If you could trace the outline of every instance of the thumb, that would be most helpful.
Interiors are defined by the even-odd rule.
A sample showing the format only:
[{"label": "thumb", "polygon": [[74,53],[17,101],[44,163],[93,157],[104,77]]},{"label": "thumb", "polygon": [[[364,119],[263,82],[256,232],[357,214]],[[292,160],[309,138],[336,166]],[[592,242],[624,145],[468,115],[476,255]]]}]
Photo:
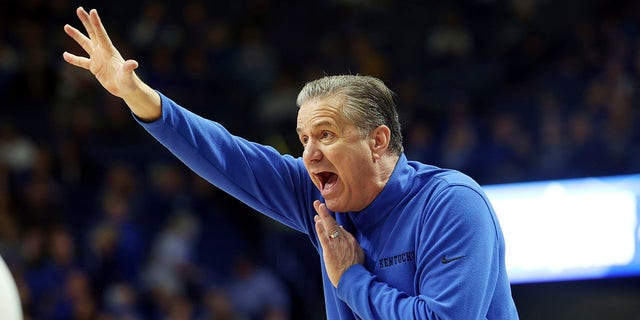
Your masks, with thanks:
[{"label": "thumb", "polygon": [[126,60],[123,65],[123,71],[126,72],[130,72],[138,68],[139,65],[137,61],[135,60]]}]

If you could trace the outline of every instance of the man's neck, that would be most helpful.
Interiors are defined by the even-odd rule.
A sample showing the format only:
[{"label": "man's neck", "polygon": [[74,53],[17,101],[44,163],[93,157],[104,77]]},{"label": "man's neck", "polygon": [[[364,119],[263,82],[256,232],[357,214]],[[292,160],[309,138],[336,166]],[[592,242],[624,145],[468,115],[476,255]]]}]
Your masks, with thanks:
[{"label": "man's neck", "polygon": [[395,154],[386,154],[376,161],[377,171],[375,175],[375,184],[377,187],[377,191],[372,199],[375,199],[378,195],[384,188],[389,180],[396,166],[399,159],[399,156]]}]

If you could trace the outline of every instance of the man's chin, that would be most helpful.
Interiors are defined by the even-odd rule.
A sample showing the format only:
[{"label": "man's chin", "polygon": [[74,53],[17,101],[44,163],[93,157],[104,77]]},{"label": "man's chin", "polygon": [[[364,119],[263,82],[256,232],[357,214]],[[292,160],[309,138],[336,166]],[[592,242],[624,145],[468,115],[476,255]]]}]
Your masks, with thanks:
[{"label": "man's chin", "polygon": [[339,199],[325,199],[325,204],[328,209],[333,212],[346,212],[348,211],[344,204],[337,200]]},{"label": "man's chin", "polygon": [[325,205],[326,205],[327,209],[333,212],[338,211],[334,208],[337,208],[337,205],[335,200],[327,199],[325,197],[324,201]]}]

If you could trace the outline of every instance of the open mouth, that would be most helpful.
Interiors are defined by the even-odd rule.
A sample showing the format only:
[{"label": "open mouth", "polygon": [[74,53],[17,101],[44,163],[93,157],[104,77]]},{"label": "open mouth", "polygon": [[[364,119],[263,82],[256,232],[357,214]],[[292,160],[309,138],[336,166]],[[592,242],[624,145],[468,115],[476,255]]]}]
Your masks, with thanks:
[{"label": "open mouth", "polygon": [[337,181],[338,177],[335,173],[323,171],[315,174],[318,179],[320,183],[320,189],[323,193],[328,191],[333,187],[335,186]]}]

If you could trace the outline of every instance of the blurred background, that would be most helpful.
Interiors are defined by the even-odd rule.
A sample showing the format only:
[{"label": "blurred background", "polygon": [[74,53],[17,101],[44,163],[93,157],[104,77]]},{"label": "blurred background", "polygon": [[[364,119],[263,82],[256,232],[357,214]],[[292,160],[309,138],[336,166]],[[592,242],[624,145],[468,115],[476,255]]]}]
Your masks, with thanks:
[{"label": "blurred background", "polygon": [[[195,176],[137,125],[123,102],[105,92],[90,74],[64,63],[62,51],[84,54],[63,32],[64,23],[83,29],[75,14],[75,7],[97,8],[114,43],[124,56],[140,62],[139,74],[147,83],[198,114],[223,123],[232,133],[277,147],[281,152],[302,155],[295,133],[296,95],[305,82],[328,74],[365,74],[380,77],[396,93],[408,158],[463,171],[484,184],[640,173],[640,110],[637,83],[640,78],[640,1],[575,0],[571,1],[529,0],[395,1],[382,0],[268,1],[125,1],[11,0],[0,3],[0,255],[7,261],[17,281],[27,319],[324,319],[324,309],[317,254],[305,236],[275,224]],[[513,284],[513,294],[522,319],[640,319],[640,280],[634,276],[620,279]]]}]

